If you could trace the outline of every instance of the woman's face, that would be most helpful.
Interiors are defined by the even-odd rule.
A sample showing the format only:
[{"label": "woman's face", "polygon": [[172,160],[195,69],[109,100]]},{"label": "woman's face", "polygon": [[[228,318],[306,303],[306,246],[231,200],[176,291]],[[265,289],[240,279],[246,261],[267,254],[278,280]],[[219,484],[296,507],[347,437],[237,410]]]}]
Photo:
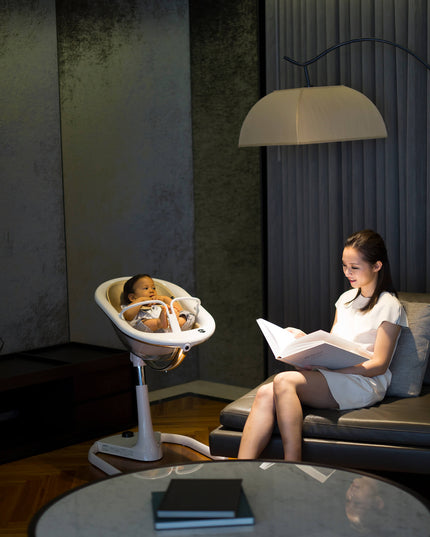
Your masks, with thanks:
[{"label": "woman's face", "polygon": [[382,262],[378,261],[373,265],[364,260],[361,254],[357,249],[350,247],[346,247],[343,252],[342,261],[343,269],[345,277],[349,280],[351,287],[357,289],[361,289],[361,294],[366,297],[371,297],[376,287],[378,273],[382,266]]}]

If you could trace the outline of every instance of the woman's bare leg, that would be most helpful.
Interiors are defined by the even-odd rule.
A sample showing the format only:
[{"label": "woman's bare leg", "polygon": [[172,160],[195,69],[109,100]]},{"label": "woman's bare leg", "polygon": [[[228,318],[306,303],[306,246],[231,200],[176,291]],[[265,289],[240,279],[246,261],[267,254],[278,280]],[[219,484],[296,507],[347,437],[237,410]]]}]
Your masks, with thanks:
[{"label": "woman's bare leg", "polygon": [[276,375],[273,382],[274,397],[277,420],[282,440],[284,451],[284,459],[290,461],[300,461],[302,453],[302,426],[303,420],[302,403],[318,408],[337,408],[337,404],[330,391],[324,376],[317,371],[288,371]]},{"label": "woman's bare leg", "polygon": [[302,429],[303,415],[301,402],[297,394],[297,389],[296,382],[294,382],[294,371],[292,375],[277,375],[274,379],[274,395],[276,412],[279,430],[281,435],[284,453],[284,459],[288,461],[297,461],[301,460],[302,443]]},{"label": "woman's bare leg", "polygon": [[275,410],[273,390],[273,383],[268,383],[259,388],[256,395],[244,428],[238,454],[238,459],[257,459],[261,452],[267,444],[271,436],[275,421]]}]

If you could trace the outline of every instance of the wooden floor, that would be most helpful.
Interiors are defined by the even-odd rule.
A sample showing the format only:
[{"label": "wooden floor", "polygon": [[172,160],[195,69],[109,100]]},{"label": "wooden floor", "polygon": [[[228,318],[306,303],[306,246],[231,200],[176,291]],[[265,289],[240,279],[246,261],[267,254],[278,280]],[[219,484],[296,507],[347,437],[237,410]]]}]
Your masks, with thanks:
[{"label": "wooden floor", "polygon": [[[38,510],[48,502],[61,494],[81,485],[104,478],[105,474],[87,462],[88,451],[92,444],[94,440],[9,463],[0,466],[0,537],[27,537],[27,528],[31,519]],[[227,402],[195,396],[185,396],[180,398],[170,400],[150,405],[154,429],[167,433],[184,434],[208,445],[209,432],[219,425],[219,413]],[[123,471],[141,470],[168,464],[177,464],[208,459],[193,450],[180,446],[165,444],[163,448],[163,458],[156,462],[140,462],[104,456]]]},{"label": "wooden floor", "polygon": [[[0,465],[0,537],[27,537],[27,527],[34,514],[48,502],[60,495],[74,488],[107,477],[102,472],[87,462],[88,450],[94,441],[86,442],[5,464]],[[198,396],[186,396],[150,405],[154,430],[187,435],[208,445],[209,433],[219,425],[219,413],[227,402]],[[155,462],[140,462],[106,456],[102,456],[123,471],[130,471],[154,468],[164,465],[172,465],[208,459],[193,450],[178,445],[167,444],[163,446],[163,459]],[[389,475],[383,476],[406,486],[422,495],[429,501],[430,497],[427,474],[420,476],[405,475],[401,478]]]}]

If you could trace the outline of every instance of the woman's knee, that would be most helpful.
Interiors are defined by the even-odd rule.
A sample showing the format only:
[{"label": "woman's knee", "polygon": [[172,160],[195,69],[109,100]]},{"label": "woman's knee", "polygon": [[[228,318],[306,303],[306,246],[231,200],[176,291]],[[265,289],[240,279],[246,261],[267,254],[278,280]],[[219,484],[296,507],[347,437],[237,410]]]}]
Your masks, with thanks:
[{"label": "woman's knee", "polygon": [[300,381],[300,373],[296,371],[286,371],[276,375],[273,380],[273,389],[275,394],[276,394],[287,389],[292,389],[296,390],[298,385]]},{"label": "woman's knee", "polygon": [[259,387],[257,391],[255,396],[254,403],[259,405],[264,404],[272,404],[273,402],[273,383],[267,383]]}]

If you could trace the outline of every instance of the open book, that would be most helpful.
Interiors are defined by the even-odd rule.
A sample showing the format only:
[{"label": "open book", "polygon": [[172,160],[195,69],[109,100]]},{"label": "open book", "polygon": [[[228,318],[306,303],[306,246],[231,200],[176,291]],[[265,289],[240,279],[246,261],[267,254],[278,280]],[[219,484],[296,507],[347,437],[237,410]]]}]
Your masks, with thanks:
[{"label": "open book", "polygon": [[289,331],[263,319],[256,319],[276,359],[298,367],[315,366],[321,366],[331,369],[338,369],[358,364],[370,358],[371,354],[367,352],[358,344],[321,330],[296,338],[297,330]]}]

